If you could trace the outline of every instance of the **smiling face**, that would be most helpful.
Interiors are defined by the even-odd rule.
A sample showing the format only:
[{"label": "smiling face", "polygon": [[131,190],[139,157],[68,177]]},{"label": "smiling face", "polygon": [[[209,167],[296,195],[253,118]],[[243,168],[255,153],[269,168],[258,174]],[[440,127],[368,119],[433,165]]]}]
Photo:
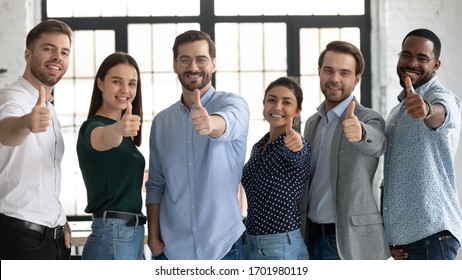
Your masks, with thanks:
[{"label": "smiling face", "polygon": [[28,80],[32,79],[31,83],[36,84],[36,81],[51,87],[55,85],[63,76],[67,70],[69,64],[70,44],[70,40],[67,35],[60,33],[43,33],[32,46],[31,49],[26,49],[25,56],[27,65],[26,68],[25,76]]},{"label": "smiling face", "polygon": [[125,110],[128,102],[132,102],[136,95],[137,89],[137,83],[138,77],[136,69],[131,64],[119,64],[109,69],[103,80],[98,79],[98,87],[102,93],[103,103],[101,107],[98,111],[98,114],[110,117],[117,120],[120,119],[122,110]]},{"label": "smiling face", "polygon": [[[210,87],[213,73],[216,71],[215,64],[215,59],[211,59],[209,53],[209,46],[206,40],[200,40],[183,44],[178,47],[178,57],[174,61],[174,71],[178,76],[180,82],[184,90],[191,91],[198,89],[202,91],[202,89]],[[199,67],[195,61],[200,58],[207,58],[209,61],[206,67]],[[188,57],[192,59],[191,63],[187,66],[182,65],[180,58]]]},{"label": "smiling face", "polygon": [[280,131],[279,134],[285,131],[286,126],[288,118],[294,118],[298,116],[300,112],[298,108],[297,100],[292,90],[285,86],[277,85],[270,89],[267,93],[264,99],[263,104],[264,106],[263,111],[263,115],[266,120],[270,125],[270,129]]},{"label": "smiling face", "polygon": [[319,68],[320,88],[325,97],[326,110],[328,111],[351,95],[355,87],[358,83],[360,79],[360,75],[355,75],[356,60],[351,54],[329,51],[325,55],[322,66]]},{"label": "smiling face", "polygon": [[[440,60],[435,58],[434,47],[433,42],[425,38],[417,36],[410,36],[404,41],[401,52],[412,58],[407,61],[399,58],[397,65],[397,73],[399,77],[401,86],[405,88],[404,81],[404,77],[410,77],[414,88],[417,88],[430,80],[435,75],[441,64]],[[427,62],[418,62],[419,58],[422,61],[429,61]]]}]

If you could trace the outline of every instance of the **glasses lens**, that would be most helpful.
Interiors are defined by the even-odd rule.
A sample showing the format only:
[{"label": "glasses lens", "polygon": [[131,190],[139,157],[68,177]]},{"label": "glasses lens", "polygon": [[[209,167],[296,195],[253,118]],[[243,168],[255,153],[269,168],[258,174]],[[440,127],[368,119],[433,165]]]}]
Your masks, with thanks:
[{"label": "glasses lens", "polygon": [[406,62],[410,61],[412,58],[412,56],[406,53],[400,53],[399,55],[399,59]]},{"label": "glasses lens", "polygon": [[192,61],[192,58],[191,57],[183,56],[178,59],[178,60],[183,67],[186,67],[190,65]]},{"label": "glasses lens", "polygon": [[408,62],[415,58],[419,64],[424,64],[428,63],[431,59],[429,57],[420,55],[415,57],[407,53],[399,53],[399,60],[401,60],[403,62]]},{"label": "glasses lens", "polygon": [[425,64],[429,62],[431,60],[427,57],[423,56],[418,56],[417,59],[420,64]]},{"label": "glasses lens", "polygon": [[197,57],[194,59],[190,57],[186,56],[183,56],[177,59],[180,63],[182,67],[188,67],[192,62],[194,60],[197,66],[200,67],[206,67],[209,63],[209,58],[205,56],[201,56]]},{"label": "glasses lens", "polygon": [[195,60],[198,67],[206,67],[208,65],[209,59],[206,57],[197,57]]}]

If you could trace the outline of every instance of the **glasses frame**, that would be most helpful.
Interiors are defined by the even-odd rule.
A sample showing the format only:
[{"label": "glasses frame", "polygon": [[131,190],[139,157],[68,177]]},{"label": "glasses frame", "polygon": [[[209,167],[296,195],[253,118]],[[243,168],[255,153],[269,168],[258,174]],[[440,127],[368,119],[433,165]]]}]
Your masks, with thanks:
[{"label": "glasses frame", "polygon": [[[194,57],[186,56],[181,56],[176,58],[176,61],[183,67],[188,67],[192,64],[193,60],[195,64],[200,68],[204,68],[208,66],[210,62],[211,59],[207,56],[203,55],[204,56],[197,56],[193,58]],[[201,63],[201,59],[203,59],[206,61],[202,62]]]},{"label": "glasses frame", "polygon": [[[407,63],[414,60],[415,59],[419,65],[424,65],[430,62],[431,61],[436,59],[436,57],[430,58],[428,56],[420,55],[415,56],[407,52],[401,52],[397,54],[400,61]],[[403,56],[404,54],[404,58]]]}]

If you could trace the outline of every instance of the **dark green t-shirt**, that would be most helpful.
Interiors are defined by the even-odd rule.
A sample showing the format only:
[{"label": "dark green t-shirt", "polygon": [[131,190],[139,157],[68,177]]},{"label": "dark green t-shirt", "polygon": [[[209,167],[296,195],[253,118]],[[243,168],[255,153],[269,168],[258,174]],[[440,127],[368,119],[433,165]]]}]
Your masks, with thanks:
[{"label": "dark green t-shirt", "polygon": [[116,122],[115,120],[96,115],[84,122],[80,128],[77,143],[77,152],[80,167],[87,191],[87,205],[84,212],[90,213],[109,210],[133,213],[141,213],[142,205],[142,200],[141,191],[144,179],[145,159],[134,144],[131,137],[124,137],[122,142],[119,146],[106,151],[97,151],[91,147],[90,140],[91,132],[97,127],[110,125]]}]

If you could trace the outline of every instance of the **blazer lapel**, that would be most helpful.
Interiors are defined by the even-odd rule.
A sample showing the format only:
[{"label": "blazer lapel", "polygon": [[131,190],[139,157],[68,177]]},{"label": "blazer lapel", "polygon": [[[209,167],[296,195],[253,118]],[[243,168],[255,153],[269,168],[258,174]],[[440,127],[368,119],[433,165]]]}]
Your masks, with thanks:
[{"label": "blazer lapel", "polygon": [[304,136],[306,141],[307,140],[310,143],[312,143],[314,139],[314,137],[316,130],[318,124],[321,118],[320,117],[317,113],[309,118],[306,124]]}]

